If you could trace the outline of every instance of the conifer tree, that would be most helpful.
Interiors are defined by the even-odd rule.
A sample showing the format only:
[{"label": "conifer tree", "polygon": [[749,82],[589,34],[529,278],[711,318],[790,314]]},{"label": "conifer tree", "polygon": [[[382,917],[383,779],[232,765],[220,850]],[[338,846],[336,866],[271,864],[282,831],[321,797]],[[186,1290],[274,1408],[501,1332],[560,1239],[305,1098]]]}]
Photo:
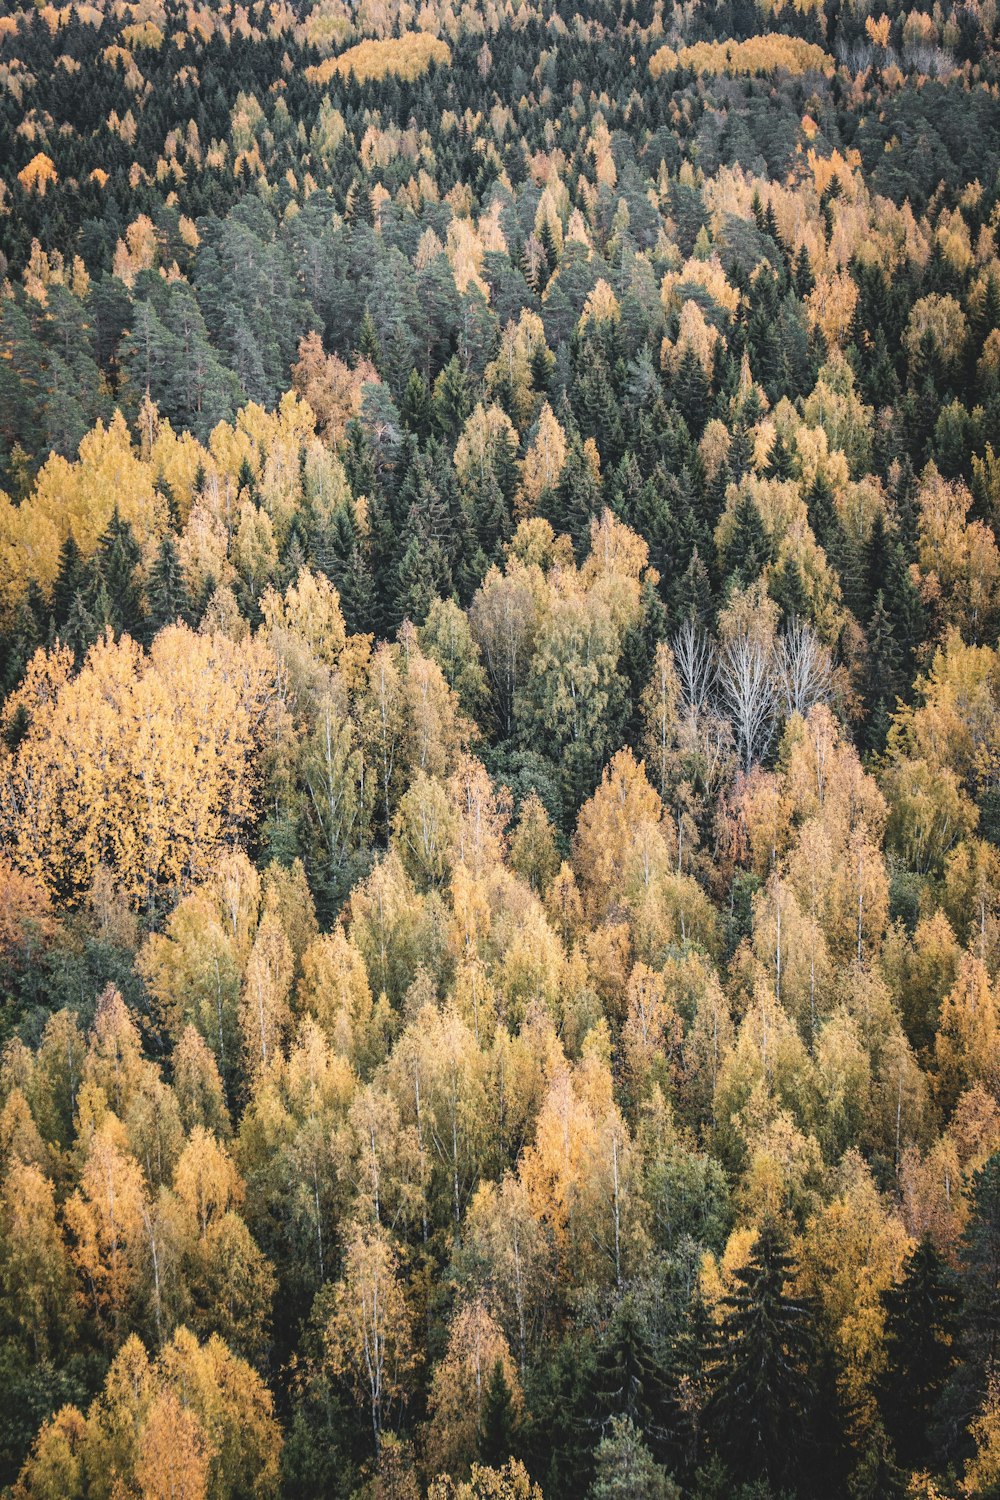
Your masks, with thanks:
[{"label": "conifer tree", "polygon": [[517,1450],[518,1422],[510,1388],[505,1375],[502,1362],[498,1359],[494,1364],[484,1395],[478,1445],[481,1463],[493,1468],[501,1468]]},{"label": "conifer tree", "polygon": [[649,1343],[645,1320],[631,1295],[625,1295],[618,1304],[597,1354],[594,1382],[595,1402],[605,1427],[610,1418],[622,1418],[628,1420],[641,1430],[656,1452],[663,1449],[667,1435],[666,1420],[668,1401],[665,1373]]},{"label": "conifer tree", "polygon": [[187,617],[189,603],[175,540],[172,534],[168,533],[163,538],[151,572],[147,591],[148,601],[147,633],[151,639],[164,627]]},{"label": "conifer tree", "polygon": [[741,1482],[763,1480],[778,1489],[784,1486],[795,1488],[809,1442],[813,1402],[811,1368],[815,1346],[812,1308],[806,1300],[793,1296],[788,1288],[796,1270],[785,1234],[776,1221],[768,1218],[761,1226],[748,1263],[735,1272],[738,1290],[723,1299],[724,1312],[719,1334],[719,1361],[708,1426],[734,1477]]},{"label": "conifer tree", "polygon": [[867,631],[868,656],[865,677],[865,715],[864,734],[866,746],[875,751],[883,748],[897,697],[903,686],[903,680],[900,670],[901,652],[896,637],[893,619],[885,608],[884,595],[881,589],[877,592]]},{"label": "conifer tree", "polygon": [[[117,506],[92,562],[91,610],[98,622],[111,624],[117,633],[127,633],[136,636],[140,633],[144,614],[138,575],[141,553],[129,523],[121,519]],[[102,589],[107,600],[106,606],[102,601]]]},{"label": "conifer tree", "polygon": [[673,384],[673,398],[691,433],[697,436],[701,433],[708,415],[709,382],[701,363],[694,351],[689,347],[684,350]]},{"label": "conifer tree", "polygon": [[734,527],[721,560],[725,574],[737,587],[745,588],[755,581],[764,567],[772,560],[772,547],[757,506],[749,494],[743,493],[738,499],[734,515]]},{"label": "conifer tree", "polygon": [[596,1451],[596,1475],[588,1494],[588,1500],[680,1500],[680,1491],[664,1468],[657,1464],[636,1427],[629,1418],[615,1418]]},{"label": "conifer tree", "polygon": [[74,597],[81,586],[84,572],[84,566],[80,551],[72,532],[69,530],[60,550],[59,569],[52,591],[52,611],[57,627],[63,626],[68,618]]},{"label": "conifer tree", "polygon": [[887,1365],[880,1389],[880,1404],[887,1432],[893,1444],[898,1462],[906,1469],[930,1469],[934,1455],[933,1438],[939,1400],[958,1356],[958,1295],[954,1277],[926,1234],[905,1262],[901,1281],[882,1294],[887,1318],[885,1336]]},{"label": "conifer tree", "polygon": [[941,1438],[946,1452],[953,1454],[961,1449],[963,1434],[980,1407],[992,1381],[1000,1375],[1000,1153],[996,1153],[974,1174],[971,1190],[971,1211],[962,1236],[959,1254],[959,1288],[961,1299],[959,1342],[961,1362],[957,1364],[941,1402]]}]

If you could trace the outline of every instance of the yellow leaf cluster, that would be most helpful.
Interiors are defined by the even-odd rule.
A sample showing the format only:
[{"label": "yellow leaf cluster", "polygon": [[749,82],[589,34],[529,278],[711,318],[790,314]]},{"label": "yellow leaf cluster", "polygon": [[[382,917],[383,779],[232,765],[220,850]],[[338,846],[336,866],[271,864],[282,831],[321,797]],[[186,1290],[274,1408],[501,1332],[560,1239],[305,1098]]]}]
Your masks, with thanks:
[{"label": "yellow leaf cluster", "polygon": [[178,625],[160,632],[148,656],[130,638],[99,640],[74,678],[69,676],[71,658],[64,648],[36,652],[21,690],[9,701],[4,720],[23,709],[31,726],[15,752],[0,762],[0,822],[19,866],[49,890],[76,901],[89,889],[101,867],[110,871],[117,888],[133,905],[154,905],[161,886],[177,893],[205,874],[222,848],[235,839],[254,810],[254,767],[275,689],[275,661],[262,640],[240,646],[219,635],[201,635]]},{"label": "yellow leaf cluster", "polygon": [[680,270],[667,272],[661,285],[661,300],[666,310],[679,309],[687,299],[685,295],[688,288],[702,288],[709,293],[715,303],[729,315],[730,319],[734,317],[740,305],[741,295],[729,282],[718,256],[714,254],[707,259],[690,258]]},{"label": "yellow leaf cluster", "polygon": [[775,33],[770,33],[738,42],[731,41],[699,42],[676,51],[668,46],[659,49],[650,60],[650,73],[655,80],[676,69],[689,69],[701,74],[712,75],[731,74],[760,75],[780,70],[795,74],[818,72],[830,75],[836,70],[834,60],[817,45],[797,38]]},{"label": "yellow leaf cluster", "polygon": [[382,79],[391,75],[410,81],[418,77],[432,65],[449,66],[452,53],[447,43],[424,32],[409,32],[397,38],[366,39],[338,55],[306,69],[306,77],[311,82],[326,86],[335,76],[346,79],[353,75],[359,83]]},{"label": "yellow leaf cluster", "polygon": [[37,193],[43,197],[48,185],[57,181],[58,177],[54,164],[49,156],[43,152],[38,152],[32,159],[18,174],[18,180],[27,193]]}]

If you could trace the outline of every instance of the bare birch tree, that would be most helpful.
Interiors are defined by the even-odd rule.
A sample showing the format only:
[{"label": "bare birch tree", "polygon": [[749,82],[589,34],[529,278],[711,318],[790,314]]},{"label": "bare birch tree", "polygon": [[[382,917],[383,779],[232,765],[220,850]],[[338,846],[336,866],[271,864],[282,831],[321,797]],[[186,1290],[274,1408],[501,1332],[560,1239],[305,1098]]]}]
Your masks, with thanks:
[{"label": "bare birch tree", "polygon": [[828,702],[831,695],[833,682],[833,667],[830,651],[819,640],[809,625],[794,618],[786,631],[778,638],[773,655],[774,687],[777,699],[784,717],[797,713],[805,717],[816,704]]},{"label": "bare birch tree", "polygon": [[747,772],[766,755],[774,735],[776,706],[771,647],[759,638],[741,632],[726,643],[720,653],[718,671],[720,700],[732,723],[741,767]]}]

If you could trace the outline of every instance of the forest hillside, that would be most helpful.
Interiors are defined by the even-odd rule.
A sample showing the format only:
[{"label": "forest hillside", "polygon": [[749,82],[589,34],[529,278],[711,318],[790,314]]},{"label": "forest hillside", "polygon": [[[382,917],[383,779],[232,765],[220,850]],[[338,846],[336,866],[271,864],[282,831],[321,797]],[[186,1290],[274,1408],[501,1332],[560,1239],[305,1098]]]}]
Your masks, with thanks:
[{"label": "forest hillside", "polygon": [[1000,1496],[1000,16],[993,0],[620,0],[83,0],[68,6],[7,0],[0,25],[0,1488],[13,1500],[942,1500]]}]

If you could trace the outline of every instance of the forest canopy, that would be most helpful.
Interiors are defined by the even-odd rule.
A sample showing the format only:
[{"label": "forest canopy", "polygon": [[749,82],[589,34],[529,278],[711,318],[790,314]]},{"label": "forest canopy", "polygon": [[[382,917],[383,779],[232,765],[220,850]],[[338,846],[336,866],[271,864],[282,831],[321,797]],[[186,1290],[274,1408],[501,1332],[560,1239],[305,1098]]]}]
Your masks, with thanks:
[{"label": "forest canopy", "polygon": [[1000,1495],[1000,24],[993,0],[945,0],[925,10],[844,0],[659,1],[97,0],[63,6],[14,0],[0,17],[0,1379],[0,1491],[22,1500],[959,1500]]}]

